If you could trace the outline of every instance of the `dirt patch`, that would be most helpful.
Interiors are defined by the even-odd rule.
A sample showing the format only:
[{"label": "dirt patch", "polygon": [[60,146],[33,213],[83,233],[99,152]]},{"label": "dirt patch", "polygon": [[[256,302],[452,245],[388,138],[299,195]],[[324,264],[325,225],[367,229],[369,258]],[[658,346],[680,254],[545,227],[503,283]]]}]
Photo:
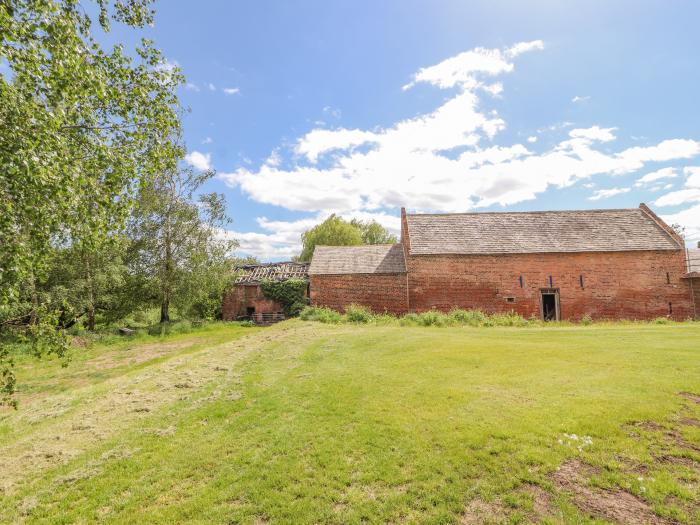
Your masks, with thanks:
[{"label": "dirt patch", "polygon": [[679,396],[684,398],[695,403],[700,404],[700,395],[698,394],[693,393],[689,392],[682,392],[678,393]]},{"label": "dirt patch", "polygon": [[477,498],[469,502],[462,513],[460,521],[461,525],[472,525],[501,524],[508,522],[508,513],[504,507],[499,503],[495,502],[488,502],[482,499]]},{"label": "dirt patch", "polygon": [[694,418],[688,417],[683,417],[678,420],[681,425],[688,426],[700,427],[700,420]]},{"label": "dirt patch", "polygon": [[700,473],[700,462],[688,457],[680,456],[676,456],[668,454],[667,455],[663,455],[656,458],[658,462],[663,463],[678,465],[682,466]]},{"label": "dirt patch", "polygon": [[653,421],[637,421],[628,424],[628,426],[651,432],[659,432],[665,430],[665,427],[658,423]]},{"label": "dirt patch", "polygon": [[605,490],[588,486],[588,479],[597,472],[595,468],[576,459],[565,462],[552,476],[553,481],[563,490],[570,493],[576,506],[583,512],[612,521],[632,525],[676,525],[678,522],[661,517],[655,514],[647,502],[628,492],[621,489]]},{"label": "dirt patch", "polygon": [[529,517],[533,522],[537,522],[552,513],[552,495],[540,486],[529,483],[524,486],[524,491],[532,497],[533,501],[533,509],[531,514]]},{"label": "dirt patch", "polygon": [[681,433],[676,430],[666,431],[665,435],[667,439],[673,442],[676,446],[699,453],[700,453],[700,447],[687,441],[687,440]]}]

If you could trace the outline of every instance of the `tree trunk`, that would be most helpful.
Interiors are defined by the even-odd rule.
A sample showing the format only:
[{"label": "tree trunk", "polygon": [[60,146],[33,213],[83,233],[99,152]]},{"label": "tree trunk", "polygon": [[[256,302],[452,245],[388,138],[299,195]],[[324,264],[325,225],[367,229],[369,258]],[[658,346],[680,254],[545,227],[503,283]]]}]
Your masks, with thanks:
[{"label": "tree trunk", "polygon": [[90,265],[89,256],[87,256],[85,260],[86,273],[87,289],[88,294],[87,307],[87,327],[89,331],[94,331],[95,329],[94,283],[93,282]]},{"label": "tree trunk", "polygon": [[165,323],[170,321],[169,314],[169,298],[165,297],[162,302],[161,305],[160,323]]}]

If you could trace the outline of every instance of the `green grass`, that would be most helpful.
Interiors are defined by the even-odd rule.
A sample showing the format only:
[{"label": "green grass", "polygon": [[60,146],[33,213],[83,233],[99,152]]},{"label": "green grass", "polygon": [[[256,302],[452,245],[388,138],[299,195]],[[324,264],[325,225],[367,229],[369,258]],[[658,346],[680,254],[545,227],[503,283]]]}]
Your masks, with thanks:
[{"label": "green grass", "polygon": [[433,327],[363,324],[361,313],[355,312],[356,322],[338,325],[290,321],[265,329],[215,324],[195,333],[78,349],[67,369],[54,360],[21,360],[19,372],[20,410],[0,412],[0,520],[9,523],[479,523],[606,523],[633,519],[614,505],[632,501],[634,516],[663,523],[700,523],[700,405],[680,392],[700,393],[700,326],[692,323],[542,327]]}]

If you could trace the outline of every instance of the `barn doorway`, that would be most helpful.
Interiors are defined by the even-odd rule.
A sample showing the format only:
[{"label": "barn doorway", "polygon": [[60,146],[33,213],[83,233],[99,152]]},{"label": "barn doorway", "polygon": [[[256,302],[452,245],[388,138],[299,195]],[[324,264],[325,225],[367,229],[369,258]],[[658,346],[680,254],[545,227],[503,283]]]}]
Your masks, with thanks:
[{"label": "barn doorway", "polygon": [[255,313],[255,307],[247,307],[246,310],[246,316],[250,319],[252,319],[254,317]]},{"label": "barn doorway", "polygon": [[541,289],[541,309],[542,319],[545,321],[556,321],[560,320],[559,295],[559,291],[556,289]]}]

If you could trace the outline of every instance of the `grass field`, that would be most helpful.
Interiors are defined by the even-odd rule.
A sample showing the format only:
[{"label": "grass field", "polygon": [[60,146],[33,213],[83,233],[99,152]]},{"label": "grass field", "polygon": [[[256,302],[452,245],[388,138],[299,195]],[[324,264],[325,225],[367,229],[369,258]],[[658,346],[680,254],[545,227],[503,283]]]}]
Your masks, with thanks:
[{"label": "grass field", "polygon": [[0,520],[5,523],[410,523],[700,523],[700,324],[522,328],[435,328],[287,322],[265,329],[225,325],[208,326],[192,334],[76,349],[67,369],[54,360],[19,359],[20,409],[0,411]]}]

